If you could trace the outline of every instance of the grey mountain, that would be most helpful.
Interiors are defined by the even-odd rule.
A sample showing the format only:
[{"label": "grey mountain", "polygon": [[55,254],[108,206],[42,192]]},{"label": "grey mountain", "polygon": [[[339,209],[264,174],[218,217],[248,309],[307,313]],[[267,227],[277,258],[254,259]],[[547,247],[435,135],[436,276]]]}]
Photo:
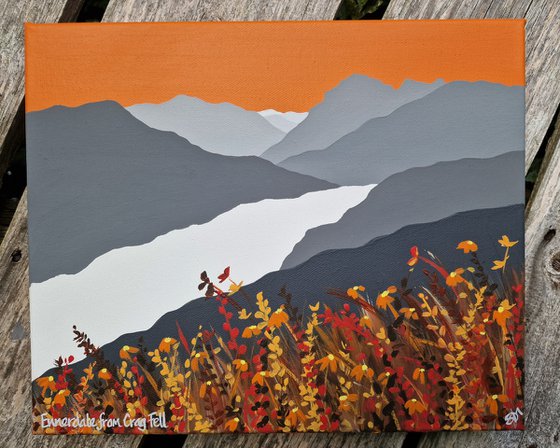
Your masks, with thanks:
[{"label": "grey mountain", "polygon": [[386,117],[372,119],[353,132],[342,138],[324,150],[309,151],[287,159],[278,164],[285,168],[340,184],[351,185],[378,183],[392,174],[417,166],[427,166],[440,161],[454,160],[466,157],[490,157],[507,152],[524,150],[524,88],[517,86],[510,87],[486,82],[455,82],[445,85],[422,98],[404,105]]},{"label": "grey mountain", "polygon": [[206,152],[174,133],[155,130],[145,125],[116,103],[108,101],[89,104],[77,108],[57,107],[27,114],[29,205],[29,230],[31,246],[31,282],[41,282],[59,274],[72,274],[80,271],[99,255],[118,247],[143,244],[172,230],[206,222],[239,204],[254,202],[269,198],[286,198],[297,197],[307,192],[332,188],[331,183],[287,171],[257,157],[230,157]]},{"label": "grey mountain", "polygon": [[404,104],[422,97],[445,84],[440,80],[427,84],[408,80],[404,82],[400,88],[396,89],[377,80],[363,75],[352,75],[326,94],[322,102],[310,110],[309,115],[298,127],[293,130],[281,141],[263,153],[262,157],[275,163],[279,162],[287,158],[307,151],[325,149],[343,136],[357,129],[364,123],[372,118],[386,116]]},{"label": "grey mountain", "polygon": [[[436,222],[408,226],[392,234],[376,238],[362,247],[327,251],[315,256],[297,267],[268,274],[252,284],[244,287],[243,294],[253,298],[262,290],[274,310],[284,301],[277,293],[284,287],[292,296],[292,305],[305,313],[308,304],[315,304],[318,300],[334,309],[340,309],[343,303],[340,299],[328,295],[326,291],[332,287],[343,290],[357,284],[364,285],[372,295],[392,284],[396,284],[408,274],[409,267],[406,263],[410,256],[409,249],[417,245],[423,255],[429,250],[449,269],[465,265],[469,256],[456,249],[457,242],[469,239],[476,241],[479,246],[478,255],[484,266],[492,266],[492,260],[503,258],[503,249],[496,241],[506,233],[511,239],[521,241],[510,253],[509,265],[521,272],[523,268],[524,209],[522,204],[494,209],[475,210],[460,213]],[[179,339],[176,328],[178,323],[188,340],[196,335],[200,324],[205,329],[214,329],[220,335],[222,331],[222,316],[218,314],[216,301],[201,298],[189,302],[182,307],[164,315],[148,330],[123,335],[102,348],[106,357],[116,363],[120,364],[119,351],[124,345],[137,346],[141,337],[146,348],[156,347],[163,337],[171,336]],[[425,280],[421,269],[415,269],[409,280],[410,285],[419,284]],[[248,305],[243,295],[239,293],[232,297],[250,311],[255,311],[255,305]],[[234,311],[231,324],[243,328],[249,321],[240,321]],[[86,366],[89,360],[85,359],[75,364],[76,370]],[[500,281],[500,275],[487,270],[493,281]]]},{"label": "grey mountain", "polygon": [[449,162],[441,162],[428,167],[413,168],[389,177],[372,190],[363,202],[346,212],[338,222],[310,229],[283,262],[282,268],[291,268],[328,249],[359,247],[378,236],[391,233],[406,225],[428,222],[441,219],[459,212],[474,209],[494,208],[524,202],[524,152],[518,151],[508,153],[489,159],[465,159]]},{"label": "grey mountain", "polygon": [[135,117],[154,129],[174,132],[207,151],[227,155],[238,156],[259,155],[268,148],[281,140],[286,133],[274,126],[257,112],[249,111],[237,106],[227,103],[208,103],[194,97],[180,95],[162,104],[138,104],[127,108]]}]

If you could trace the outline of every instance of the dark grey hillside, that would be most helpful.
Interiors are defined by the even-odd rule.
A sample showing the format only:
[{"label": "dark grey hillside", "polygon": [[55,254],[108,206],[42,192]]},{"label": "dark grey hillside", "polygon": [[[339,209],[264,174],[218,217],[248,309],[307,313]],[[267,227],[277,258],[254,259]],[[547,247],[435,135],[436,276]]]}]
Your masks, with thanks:
[{"label": "dark grey hillside", "polygon": [[240,204],[271,198],[293,198],[308,192],[333,188],[333,184],[285,170],[257,157],[230,157],[206,152],[173,133],[154,130],[136,119],[117,103],[108,101],[84,105],[77,108],[57,107],[27,114],[29,202],[29,230],[31,246],[30,282],[41,282],[59,274],[72,274],[80,271],[98,256],[115,248],[146,243],[172,230],[206,222]]},{"label": "dark grey hillside", "polygon": [[524,88],[516,86],[511,87],[485,82],[454,82],[445,85],[422,98],[404,105],[386,117],[372,119],[323,150],[305,152],[282,161],[278,165],[291,170],[323,179],[342,185],[360,185],[380,182],[392,174],[414,167],[431,165],[437,162],[453,160],[467,157],[486,158],[512,151],[524,151]]},{"label": "dark grey hillside", "polygon": [[289,268],[298,265],[318,253],[331,249],[359,247],[378,236],[391,233],[407,225],[438,220],[462,211],[498,207],[520,203],[524,201],[524,152],[518,151],[508,153],[489,159],[464,159],[448,162],[440,162],[428,167],[414,168],[393,175],[383,181],[371,191],[364,201],[347,211],[339,221],[308,230],[302,240],[296,244],[290,255],[283,262],[282,268]]},{"label": "dark grey hillside", "polygon": [[[245,293],[252,298],[262,290],[274,309],[284,302],[277,294],[283,286],[293,295],[293,305],[298,307],[304,313],[308,312],[307,305],[314,304],[319,300],[337,310],[344,302],[325,293],[330,288],[346,289],[357,284],[364,285],[370,294],[374,295],[392,284],[398,284],[401,278],[407,275],[409,267],[406,263],[410,256],[409,249],[416,245],[424,256],[428,250],[436,255],[449,270],[469,263],[469,256],[456,249],[457,242],[470,239],[476,241],[479,246],[478,256],[484,265],[490,267],[493,260],[503,257],[504,249],[496,241],[505,233],[513,240],[520,240],[519,244],[513,248],[510,254],[509,265],[522,272],[524,260],[523,245],[524,228],[523,221],[524,211],[523,204],[507,207],[463,212],[437,222],[408,226],[390,235],[379,237],[359,248],[325,251],[297,267],[268,274],[253,284],[244,287]],[[115,363],[120,363],[119,352],[123,345],[136,346],[141,336],[147,348],[157,347],[163,337],[171,336],[177,338],[176,326],[178,322],[188,341],[195,336],[200,324],[205,329],[214,329],[221,335],[223,319],[218,313],[215,300],[197,299],[172,312],[165,314],[148,330],[124,335],[103,347],[105,355]],[[409,285],[413,286],[424,281],[422,270],[424,266],[420,265],[411,276]],[[253,312],[255,307],[248,307],[244,297],[239,292],[233,298]],[[241,327],[249,325],[248,321],[239,321],[235,312],[231,324]],[[75,364],[76,370],[87,366],[88,359]],[[499,280],[501,275],[489,270],[494,282]]]}]

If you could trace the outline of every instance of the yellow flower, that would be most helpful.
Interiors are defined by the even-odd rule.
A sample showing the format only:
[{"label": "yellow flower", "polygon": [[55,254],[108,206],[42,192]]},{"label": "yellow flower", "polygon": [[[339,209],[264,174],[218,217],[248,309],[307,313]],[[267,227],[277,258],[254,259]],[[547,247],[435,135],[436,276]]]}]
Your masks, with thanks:
[{"label": "yellow flower", "polygon": [[56,382],[53,376],[50,376],[46,377],[42,377],[37,379],[36,381],[39,386],[43,389],[43,395],[45,395],[47,389],[48,389],[52,392],[56,392]]},{"label": "yellow flower", "polygon": [[256,325],[251,325],[247,327],[246,327],[243,332],[242,335],[243,338],[250,338],[253,336],[259,335],[261,331]]},{"label": "yellow flower", "polygon": [[465,273],[463,268],[458,268],[451,272],[450,272],[446,279],[446,284],[449,286],[453,287],[465,281],[461,274]]},{"label": "yellow flower", "polygon": [[370,379],[374,377],[374,372],[371,368],[364,364],[358,364],[353,368],[350,375],[358,381],[361,381],[364,376],[365,376]]},{"label": "yellow flower", "polygon": [[517,241],[510,241],[509,237],[507,235],[503,235],[502,238],[503,239],[498,240],[498,241],[502,247],[510,248],[514,246],[519,242]]},{"label": "yellow flower", "polygon": [[465,240],[467,241],[463,241],[458,244],[457,249],[462,250],[463,250],[465,254],[472,252],[476,252],[478,249],[478,245],[472,241],[470,240]]},{"label": "yellow flower", "polygon": [[360,317],[360,324],[362,327],[366,327],[370,329],[370,330],[373,329],[373,324],[371,319],[368,315],[364,315],[361,319]]},{"label": "yellow flower", "polygon": [[394,285],[390,286],[384,291],[378,295],[376,301],[376,305],[380,308],[384,310],[388,309],[391,311],[395,318],[398,318],[398,314],[392,304],[395,299],[391,294],[397,292],[397,288]]},{"label": "yellow flower", "polygon": [[502,260],[494,260],[493,262],[494,266],[490,269],[493,270],[497,270],[504,269],[507,261],[509,259],[509,255]]},{"label": "yellow flower", "polygon": [[135,354],[139,352],[139,349],[126,345],[122,347],[122,348],[119,352],[119,354],[122,359],[131,360],[131,354]]},{"label": "yellow flower", "polygon": [[158,347],[160,352],[162,352],[169,353],[171,349],[172,346],[178,342],[174,339],[170,337],[165,337],[167,338],[163,338]]},{"label": "yellow flower", "polygon": [[245,360],[241,359],[234,359],[232,362],[238,371],[244,372],[248,370],[248,364]]},{"label": "yellow flower", "polygon": [[336,357],[332,354],[328,354],[328,355],[318,360],[317,362],[320,366],[320,370],[325,370],[330,369],[331,372],[335,372],[337,371],[338,363]]},{"label": "yellow flower", "polygon": [[288,322],[289,318],[288,314],[284,311],[282,307],[278,309],[270,316],[268,323],[269,328],[270,327],[274,327],[279,328],[284,324]]},{"label": "yellow flower", "polygon": [[239,291],[243,285],[243,281],[242,281],[237,284],[233,282],[231,283],[229,287],[229,291],[228,295],[230,296],[233,295]]},{"label": "yellow flower", "polygon": [[408,411],[411,416],[415,413],[421,413],[425,411],[426,409],[425,405],[419,401],[415,398],[412,398],[405,403],[405,407]]},{"label": "yellow flower", "polygon": [[107,368],[102,368],[98,373],[98,377],[105,380],[109,380],[111,378],[111,374],[108,370]]}]

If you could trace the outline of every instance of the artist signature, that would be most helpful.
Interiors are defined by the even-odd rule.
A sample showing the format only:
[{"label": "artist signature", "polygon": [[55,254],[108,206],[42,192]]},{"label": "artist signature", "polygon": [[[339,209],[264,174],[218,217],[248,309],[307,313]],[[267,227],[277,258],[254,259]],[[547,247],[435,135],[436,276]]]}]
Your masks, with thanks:
[{"label": "artist signature", "polygon": [[508,413],[505,417],[505,425],[510,426],[517,423],[519,419],[523,414],[520,408],[517,408]]}]

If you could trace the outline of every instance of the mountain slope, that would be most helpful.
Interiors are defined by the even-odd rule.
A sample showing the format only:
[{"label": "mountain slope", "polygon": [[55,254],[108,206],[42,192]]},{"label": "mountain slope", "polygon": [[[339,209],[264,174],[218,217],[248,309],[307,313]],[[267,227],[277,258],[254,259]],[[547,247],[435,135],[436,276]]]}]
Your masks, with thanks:
[{"label": "mountain slope", "polygon": [[279,165],[290,170],[318,177],[341,185],[378,183],[392,174],[417,166],[427,166],[440,161],[454,160],[466,157],[490,157],[510,151],[522,151],[524,147],[524,88],[516,86],[511,87],[483,82],[470,83],[464,82],[454,82],[441,87],[432,93],[401,107],[386,117],[373,119],[365,123],[358,129],[342,138],[324,150],[306,152],[282,161]]},{"label": "mountain slope", "polygon": [[407,225],[437,220],[467,210],[499,207],[524,202],[524,152],[518,151],[508,153],[489,159],[465,159],[449,162],[441,162],[428,167],[413,168],[389,177],[378,185],[363,202],[351,209],[337,222],[309,230],[283,263],[282,268],[288,268],[298,265],[318,253],[331,249],[358,247],[366,243],[375,237],[393,232]]},{"label": "mountain slope", "polygon": [[361,75],[353,75],[325,94],[324,100],[309,111],[307,118],[281,141],[263,153],[262,157],[275,163],[306,151],[324,149],[345,135],[357,129],[361,125],[372,118],[386,116],[402,105],[422,97],[443,85],[443,81],[439,80],[431,84],[427,84],[406,80],[400,88],[396,89],[377,80]]},{"label": "mountain slope", "polygon": [[174,132],[207,151],[227,155],[238,156],[259,155],[284,137],[286,133],[270,123],[257,112],[249,111],[228,103],[213,104],[205,102],[197,98],[180,95],[162,104],[137,104],[127,108],[136,118],[155,129]]},{"label": "mountain slope", "polygon": [[75,108],[59,107],[27,114],[27,124],[31,258],[31,282],[40,282],[59,274],[79,272],[98,256],[114,248],[145,243],[171,230],[205,222],[241,203],[249,203],[268,198],[285,198],[296,197],[308,192],[333,188],[331,183],[287,171],[257,157],[228,157],[206,152],[173,133],[151,129],[114,102],[100,102]]},{"label": "mountain slope", "polygon": [[[463,212],[436,222],[409,226],[389,235],[377,238],[362,247],[323,252],[297,267],[268,274],[254,283],[245,287],[245,294],[253,300],[258,291],[263,291],[273,310],[284,301],[277,294],[284,286],[292,295],[292,304],[303,312],[308,312],[307,305],[314,304],[319,300],[334,309],[340,308],[343,302],[325,293],[330,288],[345,289],[357,284],[364,285],[372,296],[390,285],[395,284],[408,274],[409,267],[406,263],[410,256],[409,249],[416,245],[424,256],[427,250],[434,253],[447,268],[464,265],[467,255],[455,248],[458,242],[469,239],[479,244],[478,257],[484,265],[491,265],[492,260],[503,258],[503,249],[496,241],[504,234],[521,243],[510,252],[509,265],[521,271],[524,263],[523,242],[523,204],[507,207]],[[176,328],[180,325],[188,341],[198,333],[200,324],[205,329],[215,329],[218,333],[222,332],[222,318],[216,311],[218,306],[214,300],[197,299],[172,312],[165,314],[148,330],[124,335],[103,347],[106,357],[114,362],[120,363],[118,351],[125,345],[136,346],[140,337],[147,348],[157,347],[163,337],[169,336],[179,339]],[[422,269],[415,269],[410,278],[409,284],[414,285],[422,274]],[[248,321],[238,321],[237,313],[233,313],[232,326],[249,326]],[[233,297],[251,312],[255,307],[248,307],[245,298],[239,293]],[[75,364],[79,368],[86,366],[87,359]]]}]

